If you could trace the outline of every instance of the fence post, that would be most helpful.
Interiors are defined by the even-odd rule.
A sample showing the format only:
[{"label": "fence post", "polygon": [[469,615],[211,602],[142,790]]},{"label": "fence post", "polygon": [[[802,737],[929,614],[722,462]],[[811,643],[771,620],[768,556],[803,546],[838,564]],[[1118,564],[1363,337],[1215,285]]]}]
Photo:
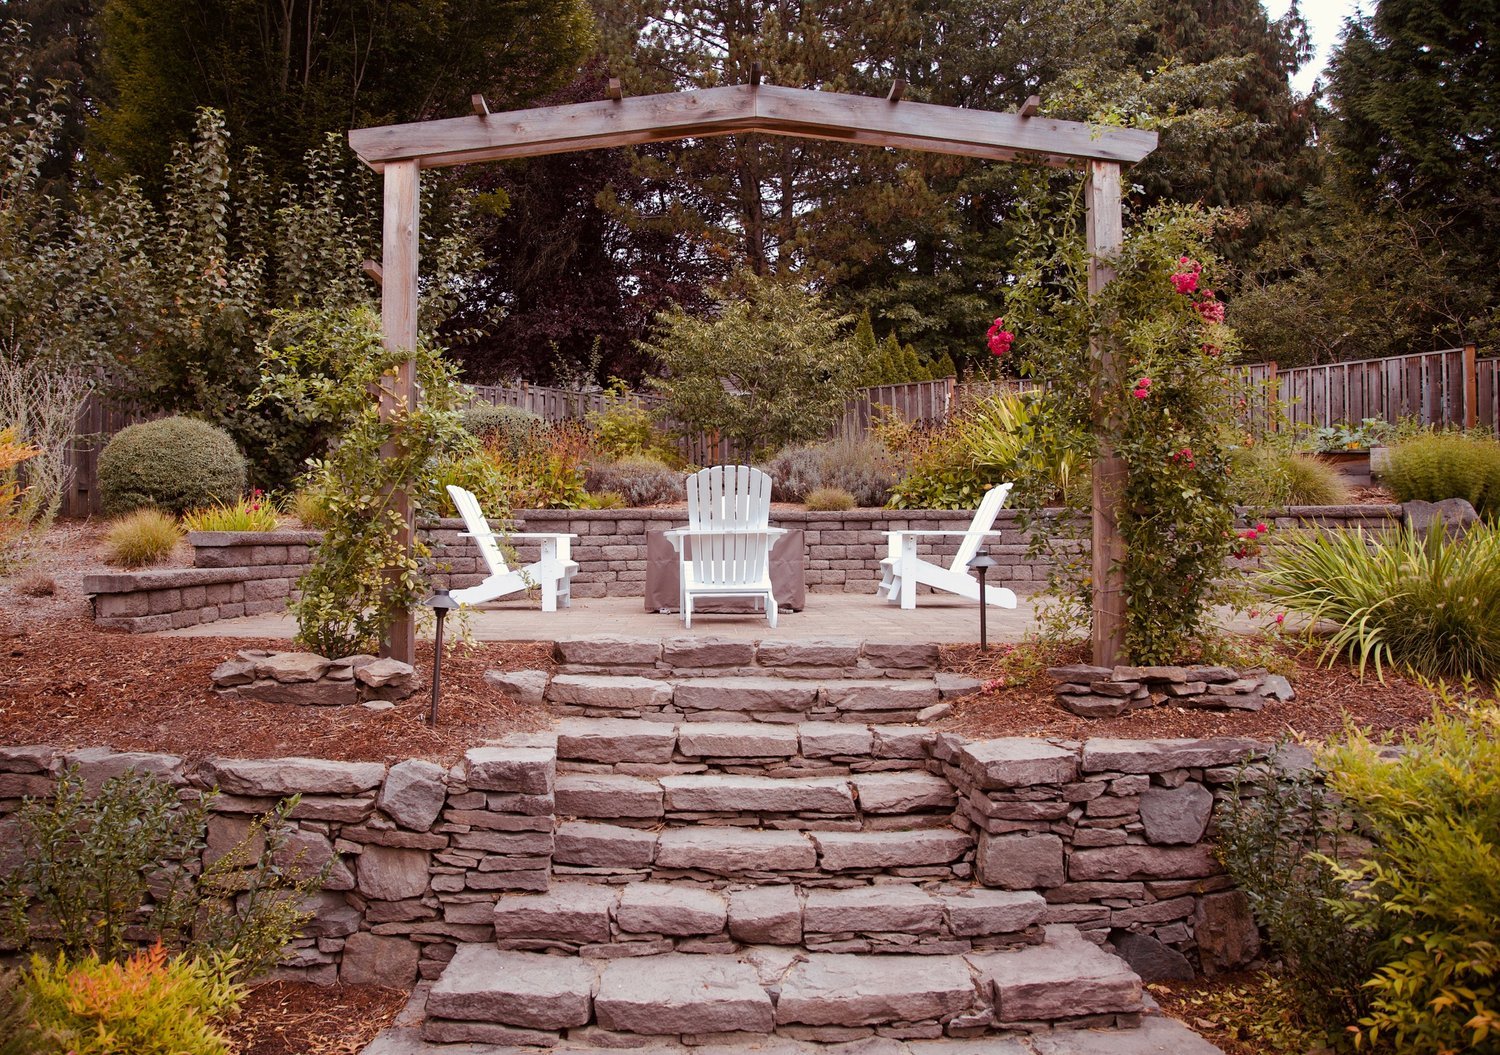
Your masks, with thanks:
[{"label": "fence post", "polygon": [[1279,401],[1279,383],[1277,362],[1273,360],[1266,363],[1268,367],[1266,385],[1267,424],[1269,431],[1279,431],[1279,413],[1277,409]]},{"label": "fence post", "polygon": [[1464,428],[1473,430],[1477,424],[1478,387],[1477,380],[1477,345],[1468,342],[1462,348],[1462,383]]}]

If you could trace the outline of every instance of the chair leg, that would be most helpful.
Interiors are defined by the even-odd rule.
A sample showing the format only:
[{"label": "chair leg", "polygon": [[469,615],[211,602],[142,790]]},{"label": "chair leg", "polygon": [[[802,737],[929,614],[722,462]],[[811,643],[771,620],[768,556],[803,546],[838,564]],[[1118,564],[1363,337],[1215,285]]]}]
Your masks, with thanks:
[{"label": "chair leg", "polygon": [[558,592],[558,586],[557,579],[549,576],[541,581],[541,611],[546,612],[555,612],[557,608]]},{"label": "chair leg", "polygon": [[773,629],[776,628],[779,611],[779,606],[773,596],[769,595],[764,600],[764,606],[769,627]]},{"label": "chair leg", "polygon": [[685,591],[683,592],[682,611],[685,629],[691,627],[692,605],[692,594]]}]

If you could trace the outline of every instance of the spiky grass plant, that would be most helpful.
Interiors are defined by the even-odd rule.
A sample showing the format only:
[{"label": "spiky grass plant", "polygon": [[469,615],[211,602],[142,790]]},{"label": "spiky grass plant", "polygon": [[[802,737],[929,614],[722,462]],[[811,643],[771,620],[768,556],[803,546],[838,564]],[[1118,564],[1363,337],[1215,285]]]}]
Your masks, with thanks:
[{"label": "spiky grass plant", "polygon": [[1387,665],[1404,667],[1430,677],[1473,677],[1487,683],[1500,679],[1500,533],[1490,526],[1475,526],[1462,538],[1448,538],[1439,524],[1423,536],[1404,529],[1373,538],[1362,531],[1305,534],[1277,545],[1260,583],[1269,595],[1289,610],[1309,617],[1313,629],[1321,619],[1337,624],[1324,652],[1325,659],[1344,654],[1357,663],[1362,674],[1372,661],[1379,678]]}]

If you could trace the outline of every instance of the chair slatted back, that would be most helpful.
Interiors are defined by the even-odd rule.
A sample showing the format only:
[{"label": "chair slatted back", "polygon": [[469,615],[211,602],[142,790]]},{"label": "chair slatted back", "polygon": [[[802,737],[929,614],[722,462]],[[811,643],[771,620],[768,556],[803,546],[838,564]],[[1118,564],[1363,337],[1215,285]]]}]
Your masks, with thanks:
[{"label": "chair slatted back", "polygon": [[492,575],[504,575],[510,570],[500,548],[493,536],[487,520],[477,499],[470,491],[453,485],[448,485],[447,490],[488,566]]},{"label": "chair slatted back", "polygon": [[1006,483],[993,487],[983,498],[968,529],[969,534],[964,537],[950,567],[951,571],[968,575],[967,565],[985,539],[983,533],[991,530],[998,513],[1004,504],[1012,487],[1013,483]]},{"label": "chair slatted back", "polygon": [[[687,479],[688,524],[690,531],[768,529],[771,498],[771,480],[763,471],[745,465],[721,466],[705,468]],[[697,536],[689,539],[694,580],[705,585],[731,585],[757,582],[766,577],[771,542],[766,535],[727,534],[719,536]]]}]

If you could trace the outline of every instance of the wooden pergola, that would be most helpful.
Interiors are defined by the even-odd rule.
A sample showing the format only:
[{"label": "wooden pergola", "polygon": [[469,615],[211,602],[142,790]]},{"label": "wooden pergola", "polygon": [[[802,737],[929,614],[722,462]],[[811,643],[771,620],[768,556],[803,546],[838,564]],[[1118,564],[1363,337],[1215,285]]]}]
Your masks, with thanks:
[{"label": "wooden pergola", "polygon": [[[351,130],[350,147],[384,179],[383,259],[380,265],[384,340],[390,350],[416,347],[421,169],[709,136],[762,133],[940,153],[1000,161],[1021,161],[1085,169],[1090,294],[1096,294],[1114,275],[1108,263],[1122,245],[1121,169],[1149,155],[1158,141],[1154,132],[1068,122],[1038,116],[1036,96],[1013,114],[902,101],[903,81],[897,81],[886,99],[763,85],[756,69],[749,84],[629,98],[611,81],[607,99],[595,102],[491,113],[481,96],[475,96],[473,116]],[[1119,562],[1124,550],[1114,516],[1124,475],[1123,462],[1106,446],[1093,469],[1092,650],[1095,663],[1113,664],[1123,645],[1124,602]],[[383,409],[412,404],[417,397],[413,363],[406,362],[383,400]],[[408,615],[391,628],[386,646],[392,656],[409,662],[414,654],[413,623]],[[1097,341],[1091,348],[1099,388],[1118,383],[1111,347]],[[409,542],[413,527],[409,506],[402,502]]]}]

